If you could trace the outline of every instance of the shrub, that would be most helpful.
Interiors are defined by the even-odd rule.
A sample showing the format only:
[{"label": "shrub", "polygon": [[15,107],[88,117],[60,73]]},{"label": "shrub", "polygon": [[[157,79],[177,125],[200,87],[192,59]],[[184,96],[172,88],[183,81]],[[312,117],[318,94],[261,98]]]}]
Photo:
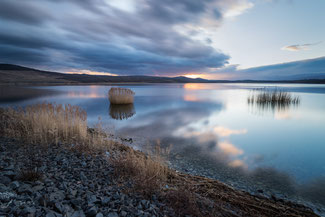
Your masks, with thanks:
[{"label": "shrub", "polygon": [[132,104],[134,101],[134,97],[135,93],[131,90],[126,88],[111,88],[108,93],[109,100],[111,104]]}]

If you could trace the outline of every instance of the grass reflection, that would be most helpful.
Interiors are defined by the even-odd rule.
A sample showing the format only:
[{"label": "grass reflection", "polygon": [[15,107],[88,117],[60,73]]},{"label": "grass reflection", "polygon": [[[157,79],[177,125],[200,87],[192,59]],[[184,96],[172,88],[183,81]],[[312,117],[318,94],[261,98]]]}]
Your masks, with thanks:
[{"label": "grass reflection", "polygon": [[136,112],[133,104],[124,104],[119,105],[115,104],[110,104],[109,110],[109,114],[113,119],[120,120],[127,119],[133,116]]}]

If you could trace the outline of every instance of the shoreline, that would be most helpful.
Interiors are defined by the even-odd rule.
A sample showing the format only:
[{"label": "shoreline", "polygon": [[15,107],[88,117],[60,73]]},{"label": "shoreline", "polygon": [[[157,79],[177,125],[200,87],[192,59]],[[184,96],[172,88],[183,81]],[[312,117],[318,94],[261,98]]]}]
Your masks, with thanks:
[{"label": "shoreline", "polygon": [[[0,164],[2,181],[7,177],[10,179],[7,190],[7,199],[21,201],[18,198],[22,195],[30,195],[34,204],[20,209],[14,205],[15,212],[23,212],[18,215],[28,212],[34,213],[41,212],[41,216],[45,216],[45,211],[53,216],[59,216],[63,214],[65,209],[70,213],[70,216],[83,212],[87,216],[96,216],[99,212],[105,216],[118,216],[132,211],[128,210],[124,211],[118,209],[123,205],[108,209],[103,201],[105,192],[95,184],[96,187],[89,191],[97,197],[87,196],[87,190],[79,199],[79,203],[85,203],[85,209],[73,204],[73,200],[70,198],[70,190],[66,187],[66,196],[59,195],[59,199],[54,198],[56,194],[63,194],[58,181],[65,182],[67,186],[74,185],[73,183],[78,183],[82,186],[73,187],[78,191],[84,186],[90,187],[84,182],[91,183],[95,183],[98,178],[98,173],[106,174],[105,179],[109,180],[110,186],[125,197],[131,198],[143,197],[137,202],[142,206],[136,205],[136,212],[148,212],[149,216],[153,214],[143,207],[143,203],[155,206],[159,203],[163,211],[157,210],[156,216],[182,216],[177,214],[173,208],[166,204],[163,194],[151,195],[159,199],[155,200],[149,199],[143,195],[126,190],[129,194],[120,193],[125,191],[127,185],[131,180],[125,180],[121,182],[114,178],[114,170],[111,165],[107,163],[110,157],[118,153],[110,152],[109,154],[97,153],[84,154],[62,146],[50,146],[43,148],[36,146],[23,146],[16,141],[0,138],[1,144],[1,157],[6,159]],[[318,216],[309,208],[303,205],[277,198],[267,198],[260,195],[252,195],[248,192],[237,190],[219,181],[203,177],[177,172],[175,176],[168,181],[166,186],[161,190],[164,192],[178,187],[187,186],[192,186],[192,191],[202,200],[213,201],[218,204],[218,212],[224,212],[210,216],[222,216],[226,215],[231,216],[241,216],[245,215],[256,216],[272,216],[276,215],[287,216]],[[35,182],[25,181],[21,181],[18,177],[17,165],[21,167],[28,156],[23,156],[23,147],[28,147],[29,151],[36,149],[38,160],[44,161],[46,165],[41,166],[44,178]],[[48,201],[48,205],[44,207],[39,204],[40,199],[32,196],[35,194],[39,196],[33,189],[41,191],[41,195],[46,194],[53,201]],[[69,175],[68,171],[74,171],[75,176],[72,182],[67,178]],[[123,152],[118,151],[122,155],[128,153],[132,148],[125,146]],[[4,186],[0,185],[1,194],[4,198]],[[137,154],[145,156],[144,152],[136,151]],[[26,189],[26,185],[31,186],[31,190]],[[91,166],[96,166],[100,165],[98,170]],[[40,151],[47,154],[43,157]],[[98,160],[101,164],[92,163]],[[52,182],[59,186],[52,186]],[[3,199],[2,197],[2,207],[4,207]],[[11,158],[16,155],[17,159]],[[74,165],[74,167],[69,167],[69,165]],[[92,197],[94,201],[90,199]]]}]

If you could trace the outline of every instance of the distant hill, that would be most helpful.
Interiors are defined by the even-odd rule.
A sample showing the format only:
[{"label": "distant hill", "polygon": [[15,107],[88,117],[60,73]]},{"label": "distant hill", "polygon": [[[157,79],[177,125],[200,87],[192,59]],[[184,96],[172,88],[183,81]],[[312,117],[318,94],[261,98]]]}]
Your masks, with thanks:
[{"label": "distant hill", "polygon": [[259,82],[270,83],[318,83],[325,84],[325,79],[306,79],[302,80],[274,81],[241,80],[236,81],[222,80],[209,80],[198,78],[194,79],[180,76],[181,77],[167,77],[145,76],[109,76],[99,75],[77,74],[67,74],[55,72],[44,71],[26,67],[10,64],[0,64],[0,85],[57,85],[80,84],[94,84],[117,83],[255,83]]},{"label": "distant hill", "polygon": [[76,74],[67,74],[55,72],[43,71],[31,68],[16,65],[8,64],[0,64],[0,84],[81,84],[104,83],[125,83],[123,82],[131,83],[135,82],[136,83],[202,83],[211,82],[211,81],[199,78],[195,79],[184,77],[167,77],[145,76],[110,76],[98,75]]}]

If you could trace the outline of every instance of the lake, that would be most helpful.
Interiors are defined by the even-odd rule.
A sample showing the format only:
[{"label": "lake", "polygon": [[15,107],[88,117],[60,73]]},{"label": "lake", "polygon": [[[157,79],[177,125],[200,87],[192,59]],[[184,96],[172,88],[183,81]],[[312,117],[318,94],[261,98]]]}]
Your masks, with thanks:
[{"label": "lake", "polygon": [[[122,138],[135,148],[150,151],[157,145],[162,147],[171,167],[186,172],[218,179],[240,189],[244,189],[257,194],[274,195],[299,201],[310,201],[320,207],[325,206],[325,85],[289,84],[196,84],[162,84],[118,85],[132,89],[136,93],[134,105],[120,106],[110,106],[107,93],[111,86],[55,86],[27,88],[13,88],[3,89],[1,95],[10,95],[13,91],[22,96],[7,98],[2,98],[0,106],[21,106],[43,102],[54,102],[58,104],[67,104],[78,105],[87,111],[90,126],[100,122],[108,130]],[[257,88],[265,88],[269,90],[282,90],[300,98],[300,103],[295,105],[275,106],[262,106],[248,103],[247,99]],[[24,93],[29,93],[27,97],[23,97]]]}]

